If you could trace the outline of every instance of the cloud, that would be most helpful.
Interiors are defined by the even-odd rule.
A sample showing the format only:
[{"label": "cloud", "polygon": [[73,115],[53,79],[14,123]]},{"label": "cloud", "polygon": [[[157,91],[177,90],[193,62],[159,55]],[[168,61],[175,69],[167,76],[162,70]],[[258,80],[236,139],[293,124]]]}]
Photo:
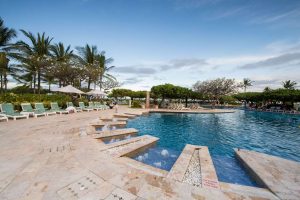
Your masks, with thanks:
[{"label": "cloud", "polygon": [[121,67],[117,67],[113,69],[114,71],[118,73],[135,74],[155,74],[156,72],[156,70],[155,69],[150,67],[134,66],[125,66]]},{"label": "cloud", "polygon": [[258,68],[275,67],[279,67],[284,68],[299,64],[300,64],[300,52],[296,52],[294,53],[290,53],[284,54],[266,59],[261,61],[256,62],[243,65],[237,68],[244,69],[254,69]]},{"label": "cloud", "polygon": [[274,23],[283,20],[290,19],[288,20],[299,18],[300,13],[299,8],[298,8],[284,12],[276,14],[269,15],[265,16],[257,17],[259,18],[253,18],[255,19],[251,21],[254,23],[261,24],[270,23]]},{"label": "cloud", "polygon": [[204,6],[210,5],[214,5],[219,3],[223,1],[224,0],[175,0],[174,3],[174,5],[176,10],[189,9],[195,9]]},{"label": "cloud", "polygon": [[143,81],[143,80],[136,77],[133,77],[125,79],[122,83],[125,84],[135,84]]},{"label": "cloud", "polygon": [[300,52],[300,42],[299,40],[289,41],[284,40],[280,41],[276,41],[271,43],[266,46],[266,50],[271,51],[277,53],[289,53]]},{"label": "cloud", "polygon": [[199,67],[208,65],[208,63],[203,59],[192,58],[190,59],[175,59],[171,60],[166,64],[160,66],[160,70],[165,71],[173,69],[172,70],[187,68],[190,69],[194,69],[199,68]]},{"label": "cloud", "polygon": [[218,20],[220,19],[232,17],[243,13],[249,8],[246,6],[242,6],[244,7],[240,7],[230,8],[226,10],[220,11],[218,11],[211,16],[205,17],[209,20]]}]

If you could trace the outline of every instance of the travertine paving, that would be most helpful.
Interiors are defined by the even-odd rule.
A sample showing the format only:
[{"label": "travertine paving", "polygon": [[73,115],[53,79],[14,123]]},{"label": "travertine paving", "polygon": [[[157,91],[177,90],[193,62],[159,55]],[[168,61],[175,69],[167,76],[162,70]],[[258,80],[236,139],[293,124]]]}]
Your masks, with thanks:
[{"label": "travertine paving", "polygon": [[[125,128],[123,129],[109,130],[99,131],[95,131],[94,134],[94,138],[97,139],[102,139],[114,137],[128,135],[133,135],[137,134],[138,130],[137,130],[133,128]],[[91,134],[93,133],[92,131]]]},{"label": "travertine paving", "polygon": [[97,122],[90,123],[92,124],[90,125],[97,127],[102,127],[106,126],[110,127],[114,126],[123,127],[126,125],[126,121],[108,121],[106,122],[101,121]]},{"label": "travertine paving", "polygon": [[236,150],[237,155],[242,161],[251,171],[255,175],[258,180],[268,188],[276,195],[282,199],[300,200],[300,163],[293,161],[288,160],[274,156],[267,155],[265,154],[252,151],[242,150]]},{"label": "travertine paving", "polygon": [[[99,121],[99,118],[111,118],[116,114],[114,110],[102,110],[65,115],[60,115],[5,122],[0,122],[0,200],[17,200],[26,199],[30,200],[41,199],[49,200],[66,199],[83,199],[87,200],[102,199],[176,199],[213,199],[217,200],[228,199],[278,199],[269,191],[264,189],[233,185],[221,182],[219,187],[202,187],[192,185],[173,178],[166,172],[137,162],[125,156],[142,149],[146,145],[153,145],[159,138],[146,135],[107,145],[94,137],[92,123]],[[210,163],[209,159],[204,162],[201,158],[206,155],[205,150],[203,156],[199,150],[202,182],[204,176],[211,180],[215,177],[210,173],[202,174],[212,169],[205,162]],[[120,116],[126,116],[121,113],[141,112],[145,110],[128,109],[120,106],[119,110]],[[119,149],[112,155],[107,152],[125,144],[127,148]],[[185,155],[189,158],[192,151],[187,151]]]}]

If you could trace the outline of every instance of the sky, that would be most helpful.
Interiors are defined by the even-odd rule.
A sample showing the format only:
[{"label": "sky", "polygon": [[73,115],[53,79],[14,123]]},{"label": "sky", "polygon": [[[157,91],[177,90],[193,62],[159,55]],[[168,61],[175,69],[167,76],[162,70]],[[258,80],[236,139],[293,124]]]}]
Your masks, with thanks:
[{"label": "sky", "polygon": [[[195,82],[214,79],[220,77],[233,78],[241,82],[243,78],[249,78],[255,82],[249,91],[261,91],[267,86],[274,88],[280,87],[283,80],[294,80],[300,84],[300,0],[162,0],[34,0],[0,0],[1,11],[0,16],[8,27],[18,30],[23,29],[33,33],[44,32],[54,39],[54,43],[61,42],[73,48],[87,44],[96,45],[99,51],[105,51],[107,56],[113,58],[115,67],[110,73],[115,76],[122,84],[122,88],[137,90],[148,90],[154,85],[169,83],[186,87],[191,87]],[[18,40],[24,40],[24,36],[18,31]]]}]

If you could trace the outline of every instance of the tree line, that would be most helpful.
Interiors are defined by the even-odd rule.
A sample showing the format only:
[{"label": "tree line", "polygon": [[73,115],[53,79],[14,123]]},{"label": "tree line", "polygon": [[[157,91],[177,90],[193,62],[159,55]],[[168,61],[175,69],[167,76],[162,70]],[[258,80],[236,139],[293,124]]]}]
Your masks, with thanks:
[{"label": "tree line", "polygon": [[[160,100],[159,103],[160,107],[166,99],[180,99],[185,101],[185,104],[187,104],[188,100],[206,100],[212,102],[218,103],[226,101],[227,102],[242,101],[242,100],[255,102],[260,101],[265,101],[269,100],[286,102],[288,101],[293,102],[300,101],[300,90],[295,89],[296,82],[290,80],[282,82],[283,88],[273,90],[268,87],[265,88],[264,92],[246,92],[247,88],[251,87],[254,82],[247,78],[242,81],[243,82],[238,82],[233,79],[217,78],[218,79],[203,81],[199,81],[194,84],[191,89],[189,88],[178,86],[171,84],[164,84],[151,87],[151,97],[155,100]],[[132,100],[136,98],[146,98],[146,91],[134,91],[127,89],[113,89],[110,97],[118,98],[127,96],[132,98]],[[240,88],[245,92],[239,93]]]},{"label": "tree line", "polygon": [[105,55],[105,51],[99,51],[97,46],[91,45],[88,44],[82,47],[75,47],[76,53],[72,50],[70,45],[66,45],[61,42],[57,43],[53,43],[53,37],[48,36],[44,33],[40,33],[34,34],[28,31],[21,29],[20,31],[27,40],[20,40],[14,43],[11,43],[12,39],[17,38],[17,30],[4,26],[4,22],[0,17],[0,87],[1,93],[7,91],[8,77],[10,76],[16,81],[23,84],[32,89],[33,93],[40,93],[42,88],[40,83],[47,83],[50,91],[51,84],[57,84],[61,87],[70,84],[80,88],[86,85],[88,90],[89,88],[98,86],[102,89],[110,89],[119,86],[119,84],[114,76],[108,73],[114,66],[111,65],[113,59]]}]

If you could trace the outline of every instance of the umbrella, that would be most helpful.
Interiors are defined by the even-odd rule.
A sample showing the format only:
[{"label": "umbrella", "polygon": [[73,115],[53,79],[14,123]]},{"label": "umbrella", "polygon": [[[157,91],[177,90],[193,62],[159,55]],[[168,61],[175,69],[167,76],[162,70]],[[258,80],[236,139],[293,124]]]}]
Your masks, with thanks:
[{"label": "umbrella", "polygon": [[92,90],[88,92],[85,94],[96,96],[105,97],[108,95],[102,91],[98,90]]},{"label": "umbrella", "polygon": [[85,93],[76,88],[70,85],[66,86],[58,89],[58,90],[56,91],[66,93],[72,93],[81,94]]}]

